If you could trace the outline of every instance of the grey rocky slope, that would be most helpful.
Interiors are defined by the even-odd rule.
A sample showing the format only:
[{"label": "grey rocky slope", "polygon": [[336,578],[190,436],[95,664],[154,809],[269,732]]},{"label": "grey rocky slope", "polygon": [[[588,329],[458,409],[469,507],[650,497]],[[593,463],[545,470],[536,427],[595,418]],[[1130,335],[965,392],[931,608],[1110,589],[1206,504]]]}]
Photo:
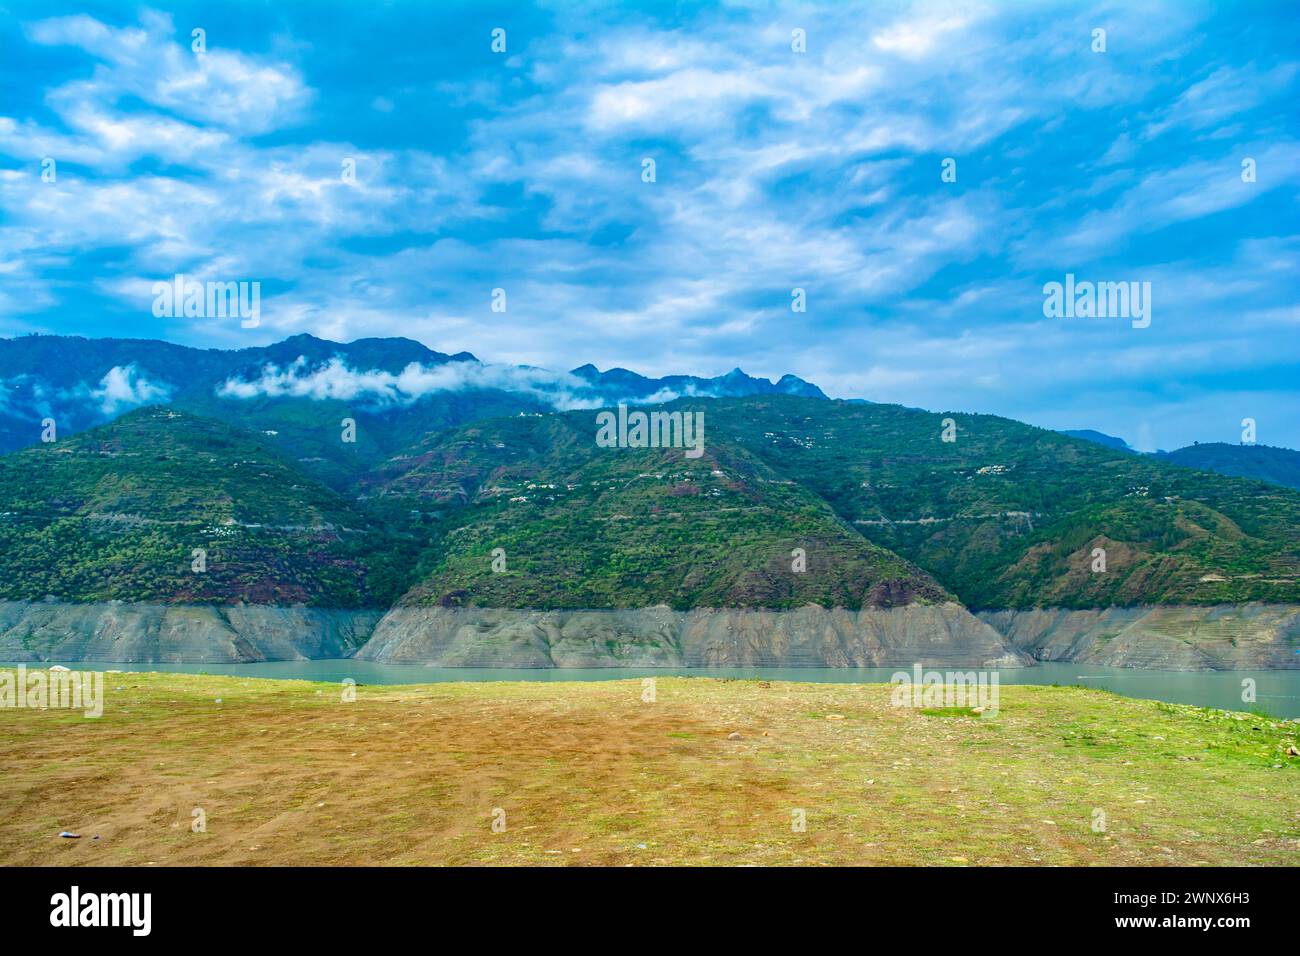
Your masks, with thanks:
[{"label": "grey rocky slope", "polygon": [[228,663],[349,657],[369,636],[382,612],[240,605],[230,606],[170,606],[113,602],[86,604],[4,601],[0,603],[0,659],[7,662],[86,661],[149,663]]},{"label": "grey rocky slope", "polygon": [[909,666],[918,662],[932,666],[995,667],[1028,664],[1030,659],[958,604],[852,610],[809,607],[788,611],[725,609],[671,610],[665,607],[630,610],[542,611],[440,608],[394,608],[379,622],[370,641],[355,655],[360,659],[389,663],[421,663],[448,666],[574,667],[663,666]]},{"label": "grey rocky slope", "polygon": [[1105,666],[1175,670],[1300,669],[1300,605],[1269,605],[1253,603],[1208,607],[1152,607],[1073,610],[1051,608],[979,612],[978,617],[1002,633],[1012,645],[1040,661],[1066,661]]},{"label": "grey rocky slope", "polygon": [[234,663],[351,657],[377,662],[462,667],[667,667],[704,666],[987,667],[1031,666],[1038,660],[1120,667],[1182,671],[1300,669],[1300,606],[1253,604],[1197,608],[1175,607],[969,611],[955,604],[850,610],[807,607],[792,611],[701,609],[683,612],[666,609],[558,611],[398,607],[389,611],[233,606],[170,606],[120,603],[0,602],[0,662],[83,661],[147,663]]}]

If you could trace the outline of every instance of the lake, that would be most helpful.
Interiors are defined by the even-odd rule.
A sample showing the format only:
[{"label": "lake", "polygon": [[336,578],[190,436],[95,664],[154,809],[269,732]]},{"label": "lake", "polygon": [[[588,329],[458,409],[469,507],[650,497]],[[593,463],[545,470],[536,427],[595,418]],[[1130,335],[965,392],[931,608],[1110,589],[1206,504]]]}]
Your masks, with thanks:
[{"label": "lake", "polygon": [[[98,669],[190,673],[333,682],[349,678],[363,685],[427,683],[457,681],[583,681],[625,679],[653,676],[684,676],[840,683],[886,683],[899,668],[694,668],[504,669],[444,668],[410,664],[400,665],[338,659],[326,660],[228,664],[144,664],[64,662],[72,670]],[[1300,717],[1300,671],[1171,672],[1098,667],[1064,663],[1045,663],[1035,667],[998,670],[1000,684],[1079,685],[1104,689],[1127,696],[1235,710],[1261,709],[1277,717]],[[1243,680],[1254,679],[1257,699],[1253,705],[1242,701]],[[6,669],[17,665],[0,663]]]}]

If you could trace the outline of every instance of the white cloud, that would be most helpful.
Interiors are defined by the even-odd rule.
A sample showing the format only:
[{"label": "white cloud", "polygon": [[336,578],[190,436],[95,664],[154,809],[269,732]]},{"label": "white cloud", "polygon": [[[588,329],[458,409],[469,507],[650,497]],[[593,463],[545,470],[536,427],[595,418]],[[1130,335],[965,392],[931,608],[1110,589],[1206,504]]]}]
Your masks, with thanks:
[{"label": "white cloud", "polygon": [[[30,38],[41,45],[78,47],[103,62],[91,80],[73,85],[77,99],[94,98],[108,105],[127,94],[191,120],[222,126],[243,136],[264,132],[299,115],[311,95],[296,70],[286,64],[272,62],[213,45],[204,53],[196,53],[172,39],[178,34],[169,16],[145,10],[139,27],[113,28],[85,15],[53,18],[33,23],[27,31]],[[63,98],[57,90],[50,98],[55,105]]]},{"label": "white cloud", "polygon": [[[246,399],[260,396],[329,399],[344,401],[365,400],[377,406],[407,406],[435,393],[457,393],[476,390],[500,390],[533,398],[559,410],[598,408],[621,399],[595,395],[588,382],[570,373],[549,371],[541,368],[482,364],[475,362],[452,362],[429,366],[411,362],[399,374],[380,370],[353,370],[338,356],[312,369],[301,356],[287,367],[264,366],[255,380],[229,379],[217,388],[218,396],[234,399]],[[665,402],[695,391],[680,392],[664,389],[644,401]]]},{"label": "white cloud", "polygon": [[944,44],[945,35],[963,29],[970,21],[968,17],[957,15],[940,15],[900,21],[872,36],[872,42],[878,49],[910,58],[922,58]]},{"label": "white cloud", "polygon": [[151,382],[139,374],[134,365],[124,367],[115,366],[104,375],[96,389],[91,390],[91,397],[99,402],[101,411],[106,415],[113,415],[125,409],[153,402],[166,401],[170,391],[168,387]]}]

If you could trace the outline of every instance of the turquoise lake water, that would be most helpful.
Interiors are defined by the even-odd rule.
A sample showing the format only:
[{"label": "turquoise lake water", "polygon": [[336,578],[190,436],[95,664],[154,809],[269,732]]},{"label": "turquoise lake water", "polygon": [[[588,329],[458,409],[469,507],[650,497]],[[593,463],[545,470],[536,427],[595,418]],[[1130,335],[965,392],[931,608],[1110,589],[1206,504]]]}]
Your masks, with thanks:
[{"label": "turquoise lake water", "polygon": [[[841,683],[886,683],[899,668],[706,668],[497,669],[449,668],[386,664],[340,659],[234,664],[140,664],[67,662],[63,665],[75,670],[101,669],[191,673],[334,682],[350,678],[361,685],[403,684],[457,681],[582,681],[639,678],[649,676],[680,676]],[[1260,709],[1276,717],[1300,717],[1300,671],[1173,672],[1108,668],[1064,663],[1047,663],[1031,668],[999,669],[1000,684],[1075,685],[1102,688],[1126,696],[1238,710]],[[1255,703],[1242,701],[1244,680],[1255,680]],[[0,664],[7,669],[17,665]]]}]

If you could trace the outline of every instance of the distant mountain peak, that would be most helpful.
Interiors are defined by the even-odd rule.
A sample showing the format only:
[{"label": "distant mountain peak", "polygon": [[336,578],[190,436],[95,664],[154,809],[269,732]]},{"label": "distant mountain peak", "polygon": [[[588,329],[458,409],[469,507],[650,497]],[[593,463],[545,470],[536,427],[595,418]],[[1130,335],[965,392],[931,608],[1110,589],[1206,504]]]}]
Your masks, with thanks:
[{"label": "distant mountain peak", "polygon": [[595,364],[588,363],[571,370],[570,374],[591,384],[607,395],[619,389],[634,390],[627,398],[643,398],[670,393],[683,396],[708,397],[742,397],[755,394],[785,394],[826,399],[826,395],[817,387],[791,374],[785,374],[775,383],[767,379],[750,376],[738,367],[723,375],[711,378],[688,375],[670,375],[659,378],[651,378],[621,367],[613,367],[601,372]]},{"label": "distant mountain peak", "polygon": [[1156,457],[1183,466],[1238,477],[1252,478],[1300,490],[1300,451],[1259,444],[1233,444],[1221,442],[1202,442],[1169,452],[1159,452]]},{"label": "distant mountain peak", "polygon": [[1061,434],[1085,440],[1106,447],[1127,451],[1134,451],[1124,439],[1091,429],[1073,429],[1071,430],[1061,430]]}]

